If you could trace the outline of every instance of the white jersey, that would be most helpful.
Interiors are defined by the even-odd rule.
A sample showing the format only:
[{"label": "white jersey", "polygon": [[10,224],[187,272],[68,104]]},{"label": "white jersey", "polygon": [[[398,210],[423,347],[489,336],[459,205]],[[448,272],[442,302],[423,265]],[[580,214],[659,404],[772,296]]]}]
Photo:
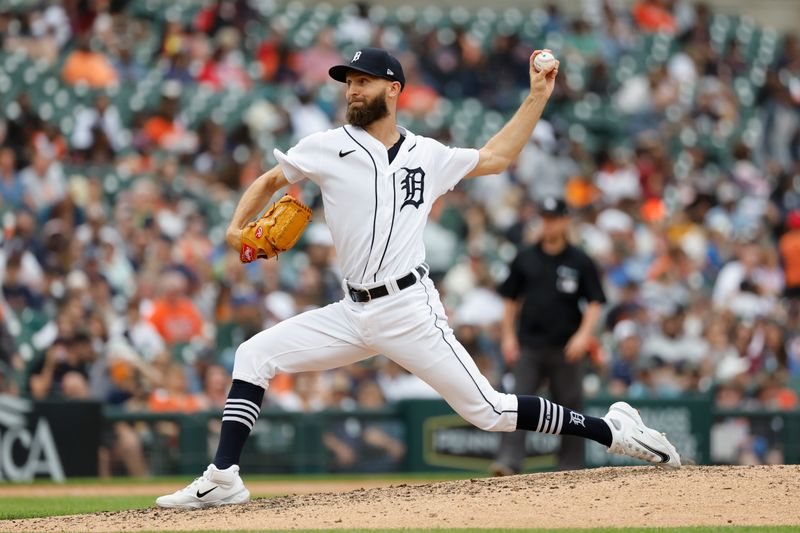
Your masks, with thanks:
[{"label": "white jersey", "polygon": [[307,177],[321,188],[326,221],[331,231],[343,275],[353,284],[369,284],[405,274],[424,261],[423,231],[433,203],[441,195],[451,189],[478,164],[479,154],[475,149],[450,148],[430,138],[415,135],[403,128],[397,128],[405,138],[394,160],[390,164],[386,147],[362,128],[348,125],[307,136],[285,154],[276,149],[274,153],[288,181],[293,184]]}]

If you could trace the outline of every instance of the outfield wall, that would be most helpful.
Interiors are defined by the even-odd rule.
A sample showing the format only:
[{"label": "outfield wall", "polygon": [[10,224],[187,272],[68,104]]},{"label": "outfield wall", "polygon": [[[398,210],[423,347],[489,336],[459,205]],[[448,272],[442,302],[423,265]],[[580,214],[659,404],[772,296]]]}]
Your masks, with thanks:
[{"label": "outfield wall", "polygon": [[[498,450],[500,434],[484,432],[468,425],[441,400],[410,400],[378,411],[330,411],[306,414],[264,410],[243,454],[242,466],[247,472],[268,474],[460,470],[485,472]],[[219,413],[179,414],[129,413],[91,402],[65,403],[2,399],[4,411],[0,419],[0,476],[5,480],[25,481],[38,477],[61,479],[66,477],[96,475],[101,447],[108,453],[120,453],[115,439],[121,424],[135,431],[151,474],[195,474],[206,467],[215,449],[219,427]],[[708,396],[676,400],[636,400],[636,404],[648,424],[667,433],[686,462],[701,464],[768,462],[800,463],[800,412],[716,410]],[[526,443],[528,471],[554,469],[559,437],[529,433]],[[636,464],[625,457],[607,455],[602,447],[589,444],[586,453],[587,466]],[[590,399],[585,408],[585,413],[601,417],[612,399]],[[124,475],[124,458],[117,457],[115,474]],[[122,453],[132,453],[129,446]]]}]

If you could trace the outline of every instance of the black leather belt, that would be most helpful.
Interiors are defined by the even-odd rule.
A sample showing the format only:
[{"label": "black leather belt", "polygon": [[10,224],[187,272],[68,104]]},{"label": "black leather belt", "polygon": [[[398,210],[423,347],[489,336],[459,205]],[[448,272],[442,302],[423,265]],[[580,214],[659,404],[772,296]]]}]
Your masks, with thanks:
[{"label": "black leather belt", "polygon": [[[348,294],[354,302],[364,303],[374,299],[389,295],[389,289],[386,284],[369,289],[358,289],[347,284]],[[411,272],[396,281],[398,288],[402,290],[413,285],[418,279],[414,272],[415,270],[420,279],[426,275],[428,271],[427,265],[423,263],[417,267]]]}]

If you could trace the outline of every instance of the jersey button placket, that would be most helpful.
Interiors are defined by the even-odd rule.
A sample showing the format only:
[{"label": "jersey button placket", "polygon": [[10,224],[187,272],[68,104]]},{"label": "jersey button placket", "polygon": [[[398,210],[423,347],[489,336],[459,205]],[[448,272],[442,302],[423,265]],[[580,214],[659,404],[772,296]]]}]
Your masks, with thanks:
[{"label": "jersey button placket", "polygon": [[[377,208],[375,244],[374,252],[376,261],[373,268],[377,269],[385,248],[390,226],[391,218],[391,212],[389,205],[391,202],[391,186],[390,179],[384,173],[378,181],[378,203]],[[371,281],[379,281],[381,273],[375,270]],[[385,261],[381,266],[381,270],[385,270],[386,265]]]}]

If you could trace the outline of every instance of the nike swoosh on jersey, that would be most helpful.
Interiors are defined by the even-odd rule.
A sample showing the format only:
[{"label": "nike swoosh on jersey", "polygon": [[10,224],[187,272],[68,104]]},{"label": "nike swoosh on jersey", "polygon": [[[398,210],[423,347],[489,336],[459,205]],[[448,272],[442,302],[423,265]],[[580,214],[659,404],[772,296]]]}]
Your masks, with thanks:
[{"label": "nike swoosh on jersey", "polygon": [[217,488],[218,488],[218,486],[214,486],[214,487],[210,489],[207,491],[201,493],[198,488],[196,493],[196,497],[198,498],[202,498]]},{"label": "nike swoosh on jersey", "polygon": [[632,441],[633,440],[651,452],[660,457],[662,463],[667,463],[670,459],[669,455],[661,451],[657,450],[650,446],[644,443],[640,440],[633,437]]},{"label": "nike swoosh on jersey", "polygon": [[339,158],[344,157],[356,151],[355,150],[355,149],[351,150],[346,152],[343,152],[341,149],[339,152]]}]

